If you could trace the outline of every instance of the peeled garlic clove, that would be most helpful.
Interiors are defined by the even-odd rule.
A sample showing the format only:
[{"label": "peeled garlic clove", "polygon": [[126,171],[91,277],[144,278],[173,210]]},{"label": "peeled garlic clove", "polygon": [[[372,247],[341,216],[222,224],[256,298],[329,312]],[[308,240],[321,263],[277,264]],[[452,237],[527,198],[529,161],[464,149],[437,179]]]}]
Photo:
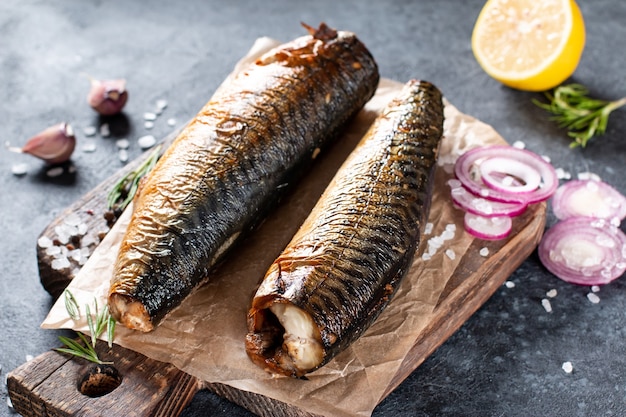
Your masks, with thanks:
[{"label": "peeled garlic clove", "polygon": [[75,148],[76,140],[71,125],[67,123],[63,122],[45,129],[28,140],[22,148],[17,148],[9,147],[9,150],[29,154],[39,158],[50,164],[56,164],[65,162],[69,160]]},{"label": "peeled garlic clove", "polygon": [[126,80],[122,79],[110,80],[99,80],[91,79],[91,88],[87,98],[89,105],[95,110],[102,115],[113,115],[119,113],[125,105],[128,99],[128,93],[126,89]]}]

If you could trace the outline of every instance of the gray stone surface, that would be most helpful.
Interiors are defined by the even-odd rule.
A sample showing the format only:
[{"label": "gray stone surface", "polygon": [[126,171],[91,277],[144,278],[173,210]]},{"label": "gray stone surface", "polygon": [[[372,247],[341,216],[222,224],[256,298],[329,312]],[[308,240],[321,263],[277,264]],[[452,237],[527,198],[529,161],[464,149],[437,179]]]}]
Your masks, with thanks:
[{"label": "gray stone surface", "polygon": [[[524,141],[529,149],[550,157],[554,165],[574,174],[591,170],[626,194],[626,109],[613,114],[606,136],[593,140],[585,150],[568,148],[569,139],[530,101],[542,95],[511,90],[490,79],[477,65],[470,48],[471,30],[484,1],[421,0],[367,1],[200,1],[60,1],[4,0],[0,1],[0,138],[16,146],[47,126],[66,119],[78,130],[79,146],[72,160],[77,172],[54,178],[47,177],[42,163],[30,157],[0,151],[1,230],[0,317],[0,361],[2,376],[25,361],[27,355],[38,355],[58,345],[58,333],[38,328],[53,301],[39,284],[35,252],[36,239],[45,226],[63,209],[121,167],[114,139],[129,138],[131,159],[141,152],[134,140],[147,133],[162,137],[174,129],[165,122],[174,117],[180,124],[193,116],[258,36],[287,40],[302,34],[301,21],[316,25],[323,20],[333,27],[355,31],[378,59],[382,76],[402,81],[415,77],[432,81],[462,111],[494,126],[509,142]],[[589,288],[566,284],[547,273],[533,253],[510,278],[514,288],[502,287],[480,310],[374,410],[374,416],[626,416],[626,364],[625,345],[626,291],[624,278],[601,288],[597,305],[586,300]],[[616,98],[626,95],[626,3],[618,0],[579,0],[587,25],[587,47],[572,81],[585,83],[597,97]],[[111,138],[94,137],[96,152],[83,152],[80,147],[88,141],[81,129],[101,122],[84,102],[89,83],[82,73],[98,78],[126,77],[131,98],[123,116],[111,121]],[[246,411],[208,393],[200,393],[182,415],[249,415]],[[162,97],[170,104],[149,132],[144,128],[142,117]],[[551,288],[559,291],[548,314],[540,301]],[[19,161],[29,164],[28,174],[18,177],[11,174],[11,166]],[[5,385],[0,388],[0,415],[7,415]],[[574,371],[568,375],[561,368],[564,361],[572,361]]]}]

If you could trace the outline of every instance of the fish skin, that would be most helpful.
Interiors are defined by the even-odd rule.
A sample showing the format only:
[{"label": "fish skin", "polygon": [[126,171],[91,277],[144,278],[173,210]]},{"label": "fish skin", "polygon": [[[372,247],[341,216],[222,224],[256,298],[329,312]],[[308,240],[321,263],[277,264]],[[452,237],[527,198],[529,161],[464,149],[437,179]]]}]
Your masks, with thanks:
[{"label": "fish skin", "polygon": [[260,221],[287,185],[293,183],[325,145],[337,135],[347,121],[355,115],[373,95],[379,80],[378,67],[372,55],[353,33],[333,30],[322,24],[319,29],[308,28],[310,34],[278,47],[260,57],[256,62],[224,83],[166,151],[143,184],[134,201],[132,218],[120,248],[109,290],[108,303],[113,317],[127,327],[149,332],[193,290],[207,280],[211,269],[238,238]]},{"label": "fish skin", "polygon": [[[441,92],[429,82],[412,80],[405,85],[397,97],[392,100],[339,170],[304,223],[281,254],[269,268],[252,301],[248,316],[247,352],[252,361],[271,373],[299,377],[322,366],[360,337],[387,305],[410,266],[420,241],[420,232],[428,218],[432,196],[434,175],[443,129],[443,106]],[[285,360],[285,349],[281,347],[283,329],[268,308],[274,303],[290,303],[309,314],[319,332],[319,341],[323,347],[323,360],[312,369],[300,369]]]}]

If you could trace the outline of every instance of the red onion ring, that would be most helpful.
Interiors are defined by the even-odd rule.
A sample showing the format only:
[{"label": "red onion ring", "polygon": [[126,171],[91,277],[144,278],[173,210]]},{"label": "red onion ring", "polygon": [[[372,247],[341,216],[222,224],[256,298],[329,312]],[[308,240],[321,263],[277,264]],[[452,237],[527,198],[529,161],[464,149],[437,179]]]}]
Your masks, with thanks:
[{"label": "red onion ring", "polygon": [[[533,192],[539,188],[541,183],[541,177],[538,171],[527,164],[511,158],[494,157],[484,160],[479,167],[482,180],[488,187],[498,191],[510,193],[529,193]],[[496,173],[501,175],[494,175]]]},{"label": "red onion ring", "polygon": [[464,226],[466,231],[475,237],[486,240],[499,240],[508,236],[512,229],[512,219],[507,216],[503,216],[485,217],[466,212],[464,218]]},{"label": "red onion ring", "polygon": [[618,228],[611,225],[606,219],[596,219],[588,217],[571,217],[557,223],[546,231],[540,243],[538,250],[539,257],[544,266],[552,273],[566,282],[583,285],[599,285],[608,283],[621,276],[626,270],[626,235]]},{"label": "red onion ring", "polygon": [[626,197],[609,185],[601,181],[593,180],[572,180],[560,186],[556,191],[552,198],[552,205],[553,211],[556,217],[561,220],[571,217],[578,216],[583,216],[607,219],[618,219],[617,222],[626,218]]},{"label": "red onion ring", "polygon": [[522,214],[526,209],[527,205],[523,203],[510,203],[491,201],[473,194],[463,187],[461,181],[454,179],[450,179],[447,184],[451,187],[451,196],[452,200],[458,207],[467,212],[485,217],[504,216],[508,216],[513,217]]},{"label": "red onion ring", "polygon": [[[455,165],[455,175],[469,191],[476,195],[495,201],[513,203],[530,204],[546,200],[554,193],[558,186],[558,179],[554,167],[539,156],[529,151],[505,145],[494,145],[474,148],[468,151],[459,157]],[[532,168],[540,175],[542,182],[540,187],[531,192],[525,193],[515,193],[497,190],[490,187],[482,181],[475,169],[483,160],[498,157],[522,163]]]}]

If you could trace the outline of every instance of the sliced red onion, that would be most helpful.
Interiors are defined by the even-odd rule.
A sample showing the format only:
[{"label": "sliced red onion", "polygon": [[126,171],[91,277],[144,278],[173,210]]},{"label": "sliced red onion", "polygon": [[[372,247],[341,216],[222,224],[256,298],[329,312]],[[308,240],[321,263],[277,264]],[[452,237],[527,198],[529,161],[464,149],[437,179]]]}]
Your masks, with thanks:
[{"label": "sliced red onion", "polygon": [[473,236],[481,239],[490,240],[497,240],[502,239],[508,236],[512,229],[512,220],[509,216],[485,217],[466,212],[464,218],[464,228]]},{"label": "sliced red onion", "polygon": [[[538,155],[526,150],[504,145],[494,145],[474,148],[459,157],[455,165],[455,172],[456,176],[468,190],[474,194],[494,201],[530,204],[546,200],[554,193],[558,186],[558,180],[555,169],[551,165]],[[541,185],[532,192],[516,193],[490,188],[482,179],[479,167],[481,162],[493,158],[501,158],[525,165],[534,170],[541,178]]]},{"label": "sliced red onion", "polygon": [[504,216],[515,216],[519,215],[525,211],[527,205],[523,203],[509,203],[493,201],[477,196],[471,193],[464,188],[459,180],[451,179],[447,182],[451,189],[451,196],[453,201],[458,207],[467,212],[485,217]]},{"label": "sliced red onion", "polygon": [[570,217],[560,222],[548,229],[539,245],[538,254],[543,265],[552,273],[561,279],[568,282],[583,285],[599,285],[608,283],[621,276],[626,270],[626,235],[618,228],[612,225],[606,219],[596,219],[588,217]]},{"label": "sliced red onion", "polygon": [[484,160],[479,167],[482,180],[487,186],[495,190],[510,193],[529,193],[538,189],[541,183],[541,177],[538,171],[527,164],[511,158],[494,157]]},{"label": "sliced red onion", "polygon": [[586,180],[573,180],[565,183],[558,188],[552,199],[552,206],[555,216],[560,220],[576,216],[583,216],[607,219],[616,219],[623,220],[626,216],[626,197],[609,185],[601,181],[590,179]]}]

